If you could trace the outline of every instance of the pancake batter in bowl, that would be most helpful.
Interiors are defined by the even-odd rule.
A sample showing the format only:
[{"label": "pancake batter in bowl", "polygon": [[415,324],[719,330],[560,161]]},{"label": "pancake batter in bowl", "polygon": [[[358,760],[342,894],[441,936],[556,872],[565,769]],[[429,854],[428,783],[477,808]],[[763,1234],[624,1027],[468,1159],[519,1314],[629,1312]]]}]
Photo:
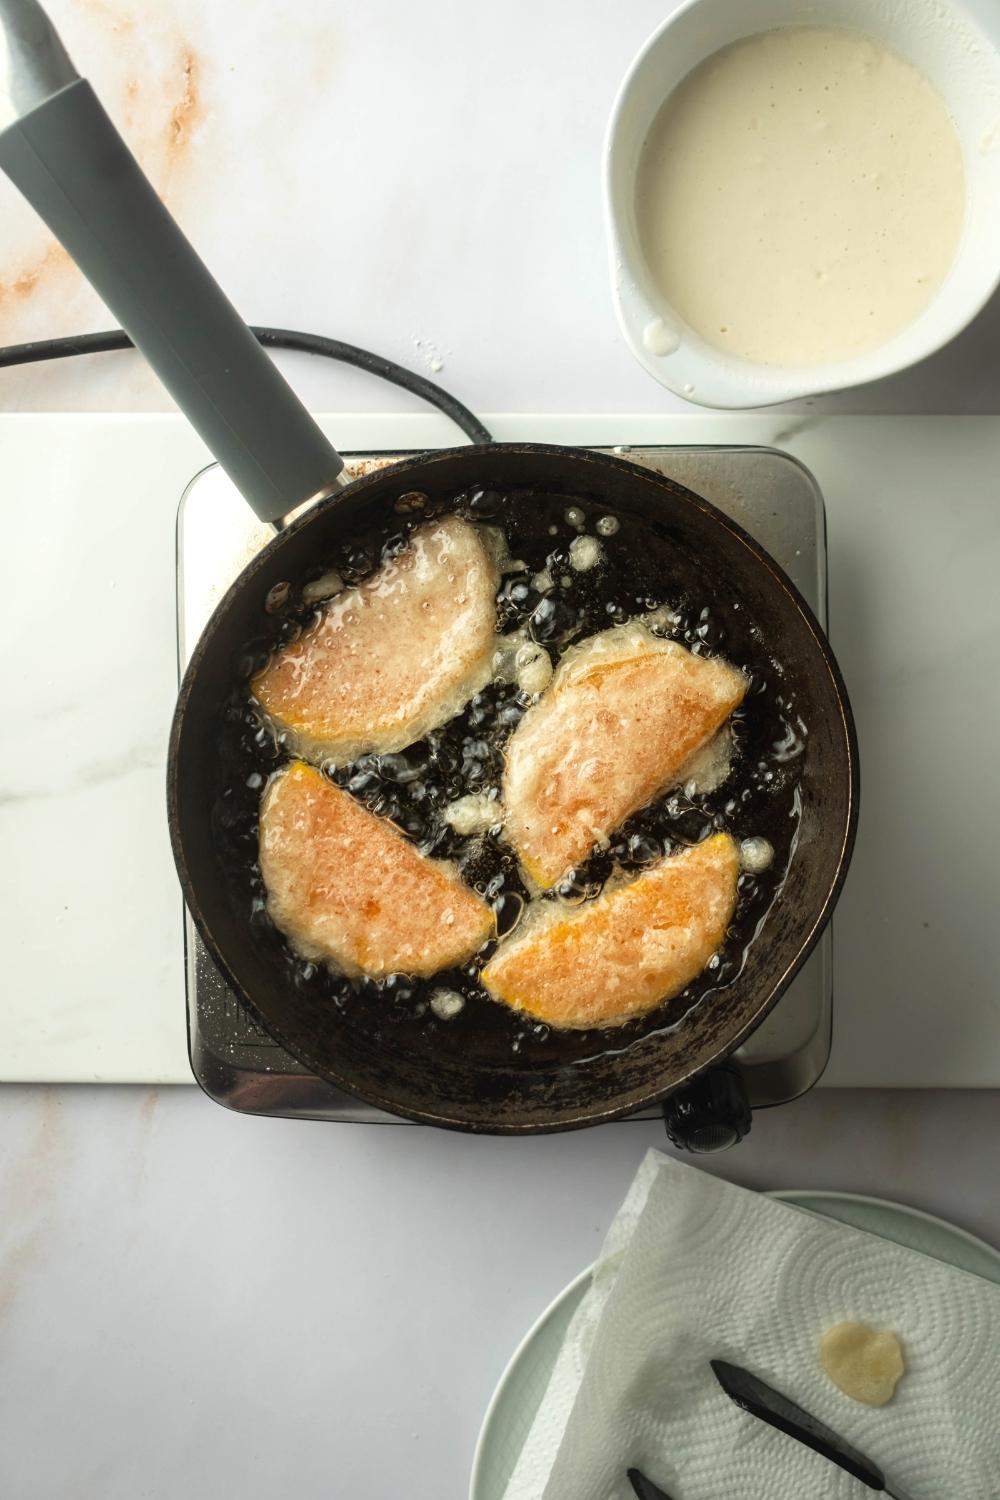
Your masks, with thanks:
[{"label": "pancake batter in bowl", "polygon": [[960,241],[967,200],[959,137],[941,96],[914,66],[873,39],[839,29],[795,27],[753,35],[719,51],[694,70],[664,104],[650,129],[638,170],[636,205],[638,237],[654,282],[667,303],[707,342],[731,354],[762,363],[798,367],[847,359],[888,341],[923,312],[946,277]]}]

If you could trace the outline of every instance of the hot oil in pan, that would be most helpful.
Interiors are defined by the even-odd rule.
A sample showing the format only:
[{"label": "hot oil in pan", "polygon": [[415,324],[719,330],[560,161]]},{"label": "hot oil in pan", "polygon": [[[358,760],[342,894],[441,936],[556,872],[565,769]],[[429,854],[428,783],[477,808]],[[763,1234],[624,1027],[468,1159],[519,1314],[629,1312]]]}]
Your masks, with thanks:
[{"label": "hot oil in pan", "polygon": [[[267,646],[251,642],[224,717],[214,832],[236,910],[249,915],[251,939],[285,970],[289,984],[339,1009],[343,1025],[360,1028],[375,1041],[391,1027],[397,1044],[441,1050],[498,1066],[567,1063],[625,1049],[642,1036],[683,1024],[686,1016],[733,982],[781,884],[795,845],[799,813],[798,784],[807,735],[776,663],[746,612],[702,562],[678,551],[667,534],[626,515],[609,520],[600,507],[571,496],[480,489],[458,496],[449,507],[406,499],[401,513],[320,558],[311,578],[336,570],[348,585],[360,582],[400,549],[415,528],[446,509],[503,531],[511,559],[526,566],[504,574],[498,592],[498,627],[505,636],[524,631],[556,664],[567,647],[596,632],[644,615],[655,631],[704,656],[722,655],[750,678],[748,696],[729,720],[732,742],[731,773],[711,791],[676,786],[634,816],[556,888],[555,896],[577,904],[595,898],[616,868],[636,875],[656,860],[724,829],[738,840],[765,839],[775,852],[769,868],[740,876],[738,906],[723,949],[688,990],[645,1016],[609,1030],[555,1031],[492,1000],[479,984],[479,972],[497,945],[493,941],[461,969],[444,971],[426,981],[399,974],[380,981],[348,979],[296,955],[270,921],[257,856],[259,804],[267,779],[290,755],[252,699],[248,681],[267,661]],[[500,791],[504,746],[533,700],[514,682],[497,679],[474,697],[455,718],[401,753],[363,757],[328,774],[374,813],[391,820],[427,854],[456,863],[467,883],[494,906],[500,935],[513,930],[529,897],[514,854],[497,829],[469,836],[456,832],[443,814],[458,798]],[[277,601],[277,632],[267,638],[271,646],[295,639],[315,615],[315,604],[302,604],[303,580]],[[443,1020],[432,1003],[440,990],[460,995],[465,1005]],[[577,566],[596,550],[584,537],[598,541],[599,561],[585,570]]]}]

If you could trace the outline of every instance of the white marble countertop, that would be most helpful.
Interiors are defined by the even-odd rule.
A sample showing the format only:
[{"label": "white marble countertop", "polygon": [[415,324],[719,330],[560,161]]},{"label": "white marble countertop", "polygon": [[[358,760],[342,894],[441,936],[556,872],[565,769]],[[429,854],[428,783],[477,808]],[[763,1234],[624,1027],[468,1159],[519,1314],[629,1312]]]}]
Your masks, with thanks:
[{"label": "white marble countertop", "polygon": [[[224,1114],[192,1089],[6,1087],[0,1093],[0,1491],[13,1500],[60,1500],[69,1493],[119,1500],[239,1494],[249,1500],[286,1490],[301,1500],[354,1493],[436,1500],[464,1495],[476,1427],[498,1373],[530,1319],[595,1250],[646,1144],[661,1142],[658,1128],[631,1124],[532,1142],[473,1140],[414,1129],[265,1122]],[[95,81],[175,211],[249,320],[325,332],[367,345],[424,371],[441,358],[440,379],[480,411],[673,412],[680,404],[645,378],[618,340],[607,292],[599,207],[598,154],[606,116],[621,71],[671,0],[638,0],[586,14],[567,0],[485,7],[440,0],[418,7],[395,1],[300,0],[290,18],[259,0],[205,7],[196,0],[51,0],[77,62]],[[944,1215],[1000,1244],[995,1162],[1000,1094],[827,1091],[758,1118],[747,1143],[708,1167],[749,1185],[842,1188],[886,1195]],[[107,325],[108,319],[0,182],[0,344]],[[821,411],[1000,411],[997,302],[955,344],[909,376],[818,403]],[[134,355],[0,372],[0,410],[141,410],[168,405]],[[353,373],[292,357],[284,368],[316,409],[407,409],[410,402]]]},{"label": "white marble countertop", "polygon": [[[482,1140],[402,1126],[322,1126],[230,1116],[189,1090],[8,1088],[0,1098],[0,1315],[2,1319],[0,1493],[17,1500],[62,1500],[69,1494],[119,1500],[288,1494],[306,1500],[362,1494],[377,1500],[462,1500],[477,1430],[493,1385],[523,1332],[556,1292],[592,1258],[646,1146],[663,1142],[658,1127],[625,1123],[577,1135],[524,1141]],[[859,1190],[927,1208],[1000,1243],[994,1157],[1000,1109],[995,1094],[817,1093],[760,1117],[740,1151],[706,1164],[745,1185]]]},{"label": "white marble countertop", "polygon": [[[324,333],[369,347],[426,373],[441,360],[440,379],[476,411],[662,412],[687,405],[648,378],[624,347],[612,311],[601,211],[601,149],[618,83],[639,46],[679,0],[636,0],[583,12],[572,0],[507,0],[502,9],[447,0],[408,5],[402,0],[298,0],[288,17],[263,0],[48,0],[75,62],[91,79],[167,203],[248,321]],[[0,344],[108,326],[111,319],[4,179],[0,179]],[[818,401],[822,411],[1000,411],[1000,295],[970,328],[936,357],[900,377]],[[168,410],[169,402],[136,355],[117,355],[0,373],[2,409]],[[297,355],[282,364],[314,410],[409,409],[407,397],[373,387],[370,378]]]}]

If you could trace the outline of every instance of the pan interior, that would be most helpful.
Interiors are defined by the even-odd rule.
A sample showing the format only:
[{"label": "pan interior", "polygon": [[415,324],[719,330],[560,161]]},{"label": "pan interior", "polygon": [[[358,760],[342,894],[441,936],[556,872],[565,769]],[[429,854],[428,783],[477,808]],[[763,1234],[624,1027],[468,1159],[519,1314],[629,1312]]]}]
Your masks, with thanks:
[{"label": "pan interior", "polygon": [[[808,945],[837,881],[850,813],[849,740],[835,682],[813,623],[780,573],[704,502],[632,466],[554,451],[495,449],[478,458],[467,450],[377,474],[295,527],[257,559],[221,606],[196,653],[178,708],[175,834],[193,911],[217,956],[266,1027],[312,1069],[386,1107],[471,1128],[539,1129],[600,1118],[664,1092],[729,1047],[765,1012]],[[307,618],[300,587],[332,566],[352,580],[372,571],[427,516],[444,509],[503,531],[518,569],[505,573],[499,593],[500,629],[528,628],[556,658],[573,641],[638,615],[702,655],[722,654],[749,675],[752,689],[737,716],[734,773],[716,791],[664,795],[615,833],[611,848],[588,859],[562,894],[578,901],[597,890],[614,867],[637,874],[659,850],[674,851],[724,826],[738,838],[765,837],[776,851],[769,871],[743,877],[737,914],[718,962],[681,996],[638,1021],[608,1031],[554,1032],[488,999],[478,982],[478,962],[422,982],[400,975],[383,982],[349,981],[296,957],[268,919],[255,851],[261,786],[287,753],[261,726],[249,700],[248,677]],[[456,861],[468,883],[496,905],[503,929],[528,897],[509,847],[498,837],[460,837],[439,816],[452,797],[499,786],[503,745],[524,709],[513,683],[487,688],[449,724],[398,757],[364,759],[332,774],[360,800],[408,831],[428,853]],[[580,534],[599,537],[602,559],[591,571],[574,569],[569,547]],[[438,1019],[430,1002],[441,987],[461,994],[466,1005],[452,1020]]]}]

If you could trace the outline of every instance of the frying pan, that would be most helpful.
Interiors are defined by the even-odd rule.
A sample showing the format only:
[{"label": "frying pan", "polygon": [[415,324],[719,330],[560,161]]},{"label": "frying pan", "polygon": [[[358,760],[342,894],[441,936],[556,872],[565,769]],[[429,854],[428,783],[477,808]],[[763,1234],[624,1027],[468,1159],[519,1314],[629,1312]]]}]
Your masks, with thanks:
[{"label": "frying pan", "polygon": [[[193,653],[181,686],[168,752],[168,809],[173,848],[185,900],[214,961],[264,1029],[314,1073],[381,1108],[424,1122],[480,1132],[527,1133],[573,1128],[621,1117],[664,1097],[730,1054],[771,1010],[814,946],[833,908],[849,863],[857,818],[857,746],[846,691],[823,632],[791,582],[750,536],[706,501],[669,480],[618,458],[554,446],[502,444],[446,450],[412,458],[344,486],[343,462],[264,354],[168,215],[34,0],[1,0],[20,118],[0,136],[0,164],[85,271],[258,516],[276,525],[276,537],[246,568],[219,604]],[[215,818],[221,772],[218,748],[241,654],[274,629],[264,604],[278,584],[305,577],[346,538],[389,523],[399,497],[417,489],[441,504],[478,485],[530,498],[573,497],[659,538],[682,569],[714,578],[719,595],[737,603],[766,641],[776,644],[786,684],[810,733],[798,790],[801,806],[797,841],[784,882],[737,976],[676,1026],[658,1027],[585,1051],[554,1034],[545,1047],[519,1055],[479,1045],[474,1031],[457,1043],[440,1041],[443,1028],[360,1024],[353,1013],[290,981],[278,941],[264,942],[233,895],[232,875],[220,851]]]}]

